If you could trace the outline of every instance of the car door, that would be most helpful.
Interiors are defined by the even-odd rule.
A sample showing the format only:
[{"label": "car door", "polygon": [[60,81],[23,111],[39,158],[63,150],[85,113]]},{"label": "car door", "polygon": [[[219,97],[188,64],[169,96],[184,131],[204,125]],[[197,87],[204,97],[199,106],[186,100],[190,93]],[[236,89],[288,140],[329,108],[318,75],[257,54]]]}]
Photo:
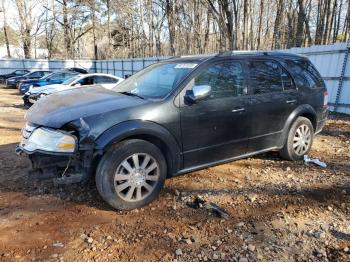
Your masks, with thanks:
[{"label": "car door", "polygon": [[273,60],[254,60],[248,61],[249,89],[251,96],[251,103],[250,108],[252,112],[249,125],[249,134],[250,138],[248,146],[248,152],[254,152],[274,148],[278,145],[286,121],[288,117],[298,105],[298,94],[290,74],[277,62]]},{"label": "car door", "polygon": [[[246,153],[247,145],[246,119],[248,110],[249,98],[246,94],[246,84],[244,70],[244,64],[236,60],[227,60],[209,65],[198,73],[185,88],[185,92],[189,92],[195,85],[210,85],[212,90],[210,96],[203,100],[193,103],[186,103],[186,100],[180,103],[180,111],[183,149],[184,169],[228,159]],[[182,100],[185,96],[182,92]]]}]

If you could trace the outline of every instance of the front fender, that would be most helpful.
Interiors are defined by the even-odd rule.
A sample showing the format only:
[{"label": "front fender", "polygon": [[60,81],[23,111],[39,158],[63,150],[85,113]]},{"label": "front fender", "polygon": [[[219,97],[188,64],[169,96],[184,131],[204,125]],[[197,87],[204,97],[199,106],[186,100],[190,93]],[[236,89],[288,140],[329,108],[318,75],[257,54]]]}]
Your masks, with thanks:
[{"label": "front fender", "polygon": [[170,166],[170,170],[172,174],[176,173],[180,169],[182,161],[181,160],[180,147],[174,136],[165,128],[162,126],[153,122],[138,120],[134,120],[132,121],[126,121],[118,124],[110,128],[100,135],[95,141],[95,148],[96,152],[101,155],[105,153],[111,145],[118,142],[131,137],[137,137],[144,136],[151,137],[160,141],[166,146],[167,153],[171,155],[166,155],[167,161]]}]

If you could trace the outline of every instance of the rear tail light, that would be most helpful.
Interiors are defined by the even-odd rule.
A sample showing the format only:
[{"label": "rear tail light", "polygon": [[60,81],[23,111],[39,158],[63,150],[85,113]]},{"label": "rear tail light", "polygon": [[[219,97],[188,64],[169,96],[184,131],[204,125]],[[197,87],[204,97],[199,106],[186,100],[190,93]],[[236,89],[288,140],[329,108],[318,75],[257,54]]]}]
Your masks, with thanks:
[{"label": "rear tail light", "polygon": [[325,91],[324,94],[324,99],[323,106],[326,107],[328,106],[328,101],[329,95],[327,91]]}]

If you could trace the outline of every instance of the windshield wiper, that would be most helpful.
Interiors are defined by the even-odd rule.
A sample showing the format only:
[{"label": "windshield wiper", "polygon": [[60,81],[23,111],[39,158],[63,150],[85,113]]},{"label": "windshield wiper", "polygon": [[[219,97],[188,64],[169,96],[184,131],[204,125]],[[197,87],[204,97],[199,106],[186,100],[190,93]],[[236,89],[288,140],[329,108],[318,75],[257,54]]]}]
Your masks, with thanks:
[{"label": "windshield wiper", "polygon": [[146,99],[144,97],[134,93],[128,92],[119,92],[119,93],[129,96],[134,96],[142,99]]}]

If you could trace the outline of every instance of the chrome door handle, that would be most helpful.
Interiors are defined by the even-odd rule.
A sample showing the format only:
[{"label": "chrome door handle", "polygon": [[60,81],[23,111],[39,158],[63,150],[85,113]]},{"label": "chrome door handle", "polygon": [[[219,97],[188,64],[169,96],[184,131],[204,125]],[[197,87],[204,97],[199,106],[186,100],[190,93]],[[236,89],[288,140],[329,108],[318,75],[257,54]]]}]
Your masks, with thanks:
[{"label": "chrome door handle", "polygon": [[232,110],[232,113],[244,112],[245,110],[245,108],[236,108]]},{"label": "chrome door handle", "polygon": [[286,103],[289,104],[294,104],[298,101],[294,99],[295,100],[287,100]]}]

